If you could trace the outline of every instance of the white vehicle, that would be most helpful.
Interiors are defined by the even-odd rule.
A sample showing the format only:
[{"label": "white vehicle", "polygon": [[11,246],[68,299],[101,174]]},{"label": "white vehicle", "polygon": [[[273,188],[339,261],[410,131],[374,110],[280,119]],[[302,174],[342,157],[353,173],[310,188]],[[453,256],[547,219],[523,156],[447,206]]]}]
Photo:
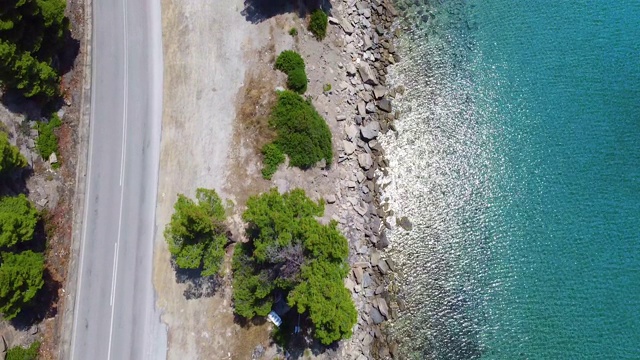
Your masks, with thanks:
[{"label": "white vehicle", "polygon": [[268,314],[267,319],[270,321],[278,327],[282,324],[282,320],[278,314],[276,312],[272,311]]}]

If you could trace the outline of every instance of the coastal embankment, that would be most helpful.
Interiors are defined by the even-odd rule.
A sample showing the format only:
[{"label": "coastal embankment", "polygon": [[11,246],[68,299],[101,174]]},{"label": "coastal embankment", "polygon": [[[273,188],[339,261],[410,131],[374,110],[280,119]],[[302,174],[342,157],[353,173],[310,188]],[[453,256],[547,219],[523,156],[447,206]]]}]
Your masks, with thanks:
[{"label": "coastal embankment", "polygon": [[[163,31],[165,67],[164,113],[157,218],[154,282],[169,334],[168,359],[197,358],[275,358],[285,354],[270,338],[271,323],[243,323],[234,318],[231,296],[229,262],[221,284],[196,284],[177,281],[162,234],[178,193],[192,196],[197,187],[213,188],[227,201],[234,241],[243,241],[244,225],[240,218],[247,198],[275,186],[282,192],[301,187],[313,199],[326,199],[324,222],[335,220],[349,241],[351,271],[344,284],[352,293],[359,315],[352,337],[339,343],[337,347],[323,348],[314,343],[307,344],[309,350],[291,356],[321,359],[348,359],[397,358],[397,344],[386,337],[388,321],[396,317],[403,304],[395,299],[393,282],[395,266],[383,250],[389,245],[385,232],[396,222],[381,195],[383,188],[378,181],[389,165],[377,136],[395,131],[395,122],[399,114],[393,107],[393,101],[404,93],[404,86],[391,86],[387,78],[389,66],[399,61],[394,44],[396,12],[390,1],[333,1],[326,10],[330,17],[327,38],[318,42],[306,29],[305,8],[263,11],[248,1],[233,0],[223,5],[163,0]],[[285,77],[272,68],[275,58],[282,50],[296,50],[304,58],[309,81],[307,95],[330,127],[335,155],[332,164],[323,163],[305,171],[282,165],[269,181],[262,178],[260,149],[268,140],[268,114],[275,100],[276,89],[285,85]],[[292,28],[297,28],[297,36],[288,34]]]}]

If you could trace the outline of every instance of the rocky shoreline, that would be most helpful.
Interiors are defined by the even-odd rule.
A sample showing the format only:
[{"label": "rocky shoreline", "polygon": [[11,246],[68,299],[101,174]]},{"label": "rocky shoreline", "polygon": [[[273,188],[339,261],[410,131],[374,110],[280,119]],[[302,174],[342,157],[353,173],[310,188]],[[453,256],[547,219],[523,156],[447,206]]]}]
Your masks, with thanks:
[{"label": "rocky shoreline", "polygon": [[338,64],[347,78],[338,85],[338,89],[350,107],[339,111],[335,118],[343,130],[338,146],[338,166],[346,169],[347,176],[337,186],[337,194],[326,197],[327,203],[336,205],[340,210],[332,216],[349,240],[351,272],[344,285],[354,294],[354,301],[359,313],[358,321],[352,338],[343,342],[341,356],[361,360],[370,358],[385,359],[399,357],[397,343],[386,334],[387,321],[395,319],[404,305],[395,298],[393,284],[395,265],[383,250],[389,246],[385,231],[392,228],[389,219],[393,214],[382,200],[383,184],[379,181],[381,176],[387,174],[388,161],[385,157],[385,152],[377,138],[381,134],[396,130],[394,123],[400,113],[393,110],[393,100],[404,93],[403,85],[392,87],[387,80],[387,67],[401,60],[395,50],[394,40],[400,33],[394,25],[397,13],[390,0],[372,0],[366,1],[346,0],[334,3],[329,23],[339,28],[346,65]]}]

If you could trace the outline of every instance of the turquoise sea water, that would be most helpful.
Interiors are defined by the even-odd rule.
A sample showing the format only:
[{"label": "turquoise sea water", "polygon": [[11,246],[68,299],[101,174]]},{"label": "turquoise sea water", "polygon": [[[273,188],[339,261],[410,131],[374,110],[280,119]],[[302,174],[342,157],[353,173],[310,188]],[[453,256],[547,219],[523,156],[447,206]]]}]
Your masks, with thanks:
[{"label": "turquoise sea water", "polygon": [[458,0],[433,2],[397,0],[407,30],[399,46],[404,61],[393,70],[392,80],[406,85],[408,92],[399,104],[403,112],[397,139],[391,136],[384,141],[392,167],[386,194],[396,214],[409,216],[414,225],[413,231],[393,230],[391,255],[404,271],[400,283],[407,308],[393,325],[393,332],[402,342],[401,351],[415,359],[640,359],[640,1],[560,1]]}]

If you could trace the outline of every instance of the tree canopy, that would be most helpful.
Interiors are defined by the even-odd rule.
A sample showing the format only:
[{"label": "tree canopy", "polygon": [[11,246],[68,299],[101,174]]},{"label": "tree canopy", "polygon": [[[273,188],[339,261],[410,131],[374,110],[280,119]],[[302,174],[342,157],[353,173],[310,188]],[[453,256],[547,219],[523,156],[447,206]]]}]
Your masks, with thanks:
[{"label": "tree canopy", "polygon": [[218,273],[225,253],[224,248],[228,240],[226,228],[224,224],[225,216],[225,211],[220,198],[214,190],[198,188],[196,192],[196,202],[180,193],[174,207],[174,213],[164,232],[165,238],[177,266],[183,269],[201,269],[201,276],[210,276]]},{"label": "tree canopy", "polygon": [[299,313],[307,313],[314,326],[314,334],[324,345],[351,336],[351,329],[357,320],[357,313],[348,290],[342,285],[349,269],[346,260],[349,251],[347,241],[340,233],[335,222],[325,225],[320,224],[315,218],[323,215],[324,207],[323,202],[313,202],[300,188],[284,194],[279,194],[276,188],[267,193],[249,198],[243,218],[248,224],[247,231],[249,242],[237,245],[234,255],[233,267],[234,275],[234,303],[236,313],[247,318],[267,315],[272,308],[275,293],[287,294],[287,301],[292,306],[296,306]]},{"label": "tree canopy", "polygon": [[15,246],[16,244],[32,240],[37,223],[39,219],[39,213],[23,193],[17,196],[7,196],[0,198],[0,248],[9,248]]},{"label": "tree canopy", "polygon": [[1,254],[2,262],[0,265],[0,311],[7,320],[15,318],[30,301],[35,297],[37,293],[44,285],[43,275],[44,269],[44,258],[43,254],[30,251],[25,251],[17,254],[6,252]]},{"label": "tree canopy", "polygon": [[4,132],[0,132],[0,176],[6,175],[12,171],[23,167],[27,165],[27,162],[23,155],[20,153],[18,148],[10,144],[7,136]]},{"label": "tree canopy", "polygon": [[69,20],[63,16],[66,4],[65,0],[22,0],[11,1],[12,5],[4,4],[0,14],[0,80],[5,86],[21,90],[26,97],[38,96],[51,97],[58,93],[59,73],[53,66],[54,60],[64,44],[65,34],[69,27]]}]

